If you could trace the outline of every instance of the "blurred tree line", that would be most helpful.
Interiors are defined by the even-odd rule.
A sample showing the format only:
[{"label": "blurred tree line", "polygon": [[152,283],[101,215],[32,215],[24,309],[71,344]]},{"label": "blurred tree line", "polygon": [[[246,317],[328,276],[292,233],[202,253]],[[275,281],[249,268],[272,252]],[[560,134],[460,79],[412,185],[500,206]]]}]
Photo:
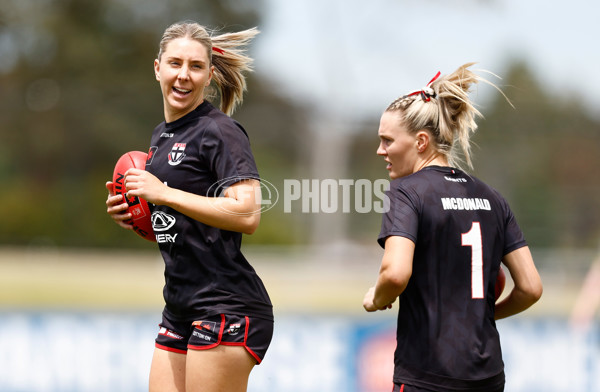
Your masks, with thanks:
[{"label": "blurred tree line", "polygon": [[[164,119],[160,88],[154,77],[153,64],[162,32],[170,24],[179,20],[194,20],[206,26],[227,31],[244,29],[259,25],[258,13],[260,2],[224,1],[180,1],[173,5],[159,0],[10,0],[0,4],[0,108],[2,142],[0,146],[0,178],[4,185],[0,201],[6,212],[0,234],[0,243],[69,246],[149,246],[132,233],[125,233],[112,223],[105,211],[105,182],[111,178],[114,165],[119,156],[130,150],[147,151],[153,128]],[[278,96],[265,79],[249,74],[248,87],[252,93],[235,116],[248,130],[262,175],[272,179],[283,175],[286,167],[295,161],[295,137],[302,134],[301,107]],[[262,228],[260,241],[286,242],[288,234],[273,225]]]},{"label": "blurred tree line", "polygon": [[[227,31],[260,26],[260,0],[180,1],[175,5],[159,0],[10,0],[0,3],[0,177],[3,185],[0,197],[4,217],[0,226],[0,244],[111,247],[152,247],[149,243],[115,226],[105,212],[105,182],[109,179],[118,156],[129,150],[147,150],[152,129],[163,120],[162,100],[152,67],[162,30],[174,21],[188,19]],[[485,117],[475,138],[475,174],[498,189],[508,198],[532,246],[596,246],[600,233],[600,179],[596,172],[600,162],[600,124],[577,106],[577,97],[553,97],[540,86],[524,64],[516,62],[504,79],[505,89],[516,109],[499,98],[483,110]],[[303,170],[309,157],[304,146],[310,133],[309,104],[280,96],[270,79],[258,70],[248,78],[249,94],[234,116],[248,130],[261,176],[280,188],[285,178],[310,178]],[[274,208],[263,214],[260,229],[244,241],[259,244],[302,244],[310,239],[310,217]],[[350,133],[349,172],[352,178],[376,179],[387,177],[381,159],[375,155],[379,112]],[[374,242],[381,218],[375,213],[354,214],[347,221],[350,240]]]}]

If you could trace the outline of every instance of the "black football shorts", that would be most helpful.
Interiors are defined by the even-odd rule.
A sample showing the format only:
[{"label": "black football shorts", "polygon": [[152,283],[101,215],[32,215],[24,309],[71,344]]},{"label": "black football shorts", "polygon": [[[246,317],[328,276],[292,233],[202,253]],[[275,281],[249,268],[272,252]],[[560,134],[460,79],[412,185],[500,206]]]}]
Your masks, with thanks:
[{"label": "black football shorts", "polygon": [[[392,392],[434,392],[436,391],[432,389],[428,389],[405,384],[394,384],[394,388],[393,388]],[[491,392],[503,392],[504,388],[505,387],[501,386],[496,389],[493,389],[485,388],[480,391]]]},{"label": "black football shorts", "polygon": [[255,359],[259,365],[262,361],[270,344],[273,333],[273,321],[264,319],[246,316],[220,314],[203,319],[183,322],[169,320],[163,312],[162,322],[159,326],[159,332],[155,342],[157,348],[169,351],[186,354],[188,349],[195,350],[204,350],[213,348],[219,345],[232,346],[243,346]]}]

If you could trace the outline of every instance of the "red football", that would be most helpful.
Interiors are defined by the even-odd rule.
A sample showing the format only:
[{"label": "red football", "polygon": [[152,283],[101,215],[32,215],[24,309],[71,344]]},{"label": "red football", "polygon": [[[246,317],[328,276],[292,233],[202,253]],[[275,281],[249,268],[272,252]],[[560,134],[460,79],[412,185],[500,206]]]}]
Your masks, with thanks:
[{"label": "red football", "polygon": [[151,213],[148,204],[144,199],[137,197],[127,197],[124,182],[124,175],[127,170],[131,168],[135,168],[145,170],[147,158],[147,154],[140,151],[131,151],[121,156],[117,162],[113,174],[113,188],[115,194],[123,195],[129,205],[128,212],[132,214],[133,218],[125,223],[131,223],[135,232],[141,237],[150,241],[156,241],[152,226]]},{"label": "red football", "polygon": [[505,287],[506,281],[506,276],[502,267],[503,266],[500,266],[496,281],[495,288],[495,299],[498,300],[498,299],[501,295]]}]

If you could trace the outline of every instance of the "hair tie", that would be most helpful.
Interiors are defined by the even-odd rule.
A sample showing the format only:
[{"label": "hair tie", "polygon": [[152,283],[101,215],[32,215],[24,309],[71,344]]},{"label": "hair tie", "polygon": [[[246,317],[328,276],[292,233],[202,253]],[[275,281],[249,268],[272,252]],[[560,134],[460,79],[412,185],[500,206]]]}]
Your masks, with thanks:
[{"label": "hair tie", "polygon": [[213,45],[212,50],[222,55],[226,52],[222,49],[217,47],[215,47]]},{"label": "hair tie", "polygon": [[432,83],[441,75],[441,71],[438,71],[437,73],[430,81],[427,85],[428,86],[425,86],[429,88]]},{"label": "hair tie", "polygon": [[442,74],[439,70],[437,73],[423,89],[414,91],[404,96],[406,97],[415,95],[420,94],[423,101],[425,102],[429,102],[431,98],[431,97],[436,98],[436,94],[434,90],[430,87],[433,82]]}]

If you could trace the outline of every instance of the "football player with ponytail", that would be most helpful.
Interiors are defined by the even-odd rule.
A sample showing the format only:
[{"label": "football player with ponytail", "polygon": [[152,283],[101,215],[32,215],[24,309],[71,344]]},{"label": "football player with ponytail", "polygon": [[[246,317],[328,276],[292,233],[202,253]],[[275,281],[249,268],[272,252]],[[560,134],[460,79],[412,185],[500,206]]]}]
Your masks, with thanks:
[{"label": "football player with ponytail", "polygon": [[[229,116],[242,101],[246,85],[244,72],[250,71],[252,59],[245,54],[245,47],[259,32],[255,29],[215,35],[195,22],[181,22],[169,26],[163,34],[154,66],[155,76],[162,92],[165,121],[157,126],[152,134],[146,170],[130,169],[125,174],[125,186],[129,195],[141,197],[151,203],[153,228],[165,265],[164,307],[150,372],[150,391],[161,392],[227,391],[246,392],[249,375],[254,366],[262,361],[273,335],[273,310],[268,294],[260,278],[240,250],[243,233],[252,235],[260,221],[260,181],[247,133],[242,126]],[[122,228],[132,228],[126,221],[132,217],[121,197],[112,194],[112,183],[108,182],[107,212]],[[213,85],[218,91],[220,109],[213,106],[207,99]]]},{"label": "football player with ponytail", "polygon": [[[432,391],[476,391],[495,392],[504,390],[505,378],[499,337],[495,320],[519,313],[534,304],[542,295],[542,283],[523,234],[506,200],[495,190],[459,167],[462,160],[471,168],[470,137],[477,127],[475,119],[480,114],[470,100],[469,91],[474,84],[487,81],[470,70],[471,64],[465,64],[449,75],[436,75],[425,87],[402,96],[390,104],[382,115],[378,132],[380,142],[377,152],[386,162],[391,181],[389,190],[390,208],[383,216],[381,231],[378,240],[384,252],[376,284],[365,295],[363,305],[367,312],[390,309],[398,298],[399,307],[393,381],[395,392]],[[501,262],[507,267],[515,286],[497,305],[494,288]]]}]

